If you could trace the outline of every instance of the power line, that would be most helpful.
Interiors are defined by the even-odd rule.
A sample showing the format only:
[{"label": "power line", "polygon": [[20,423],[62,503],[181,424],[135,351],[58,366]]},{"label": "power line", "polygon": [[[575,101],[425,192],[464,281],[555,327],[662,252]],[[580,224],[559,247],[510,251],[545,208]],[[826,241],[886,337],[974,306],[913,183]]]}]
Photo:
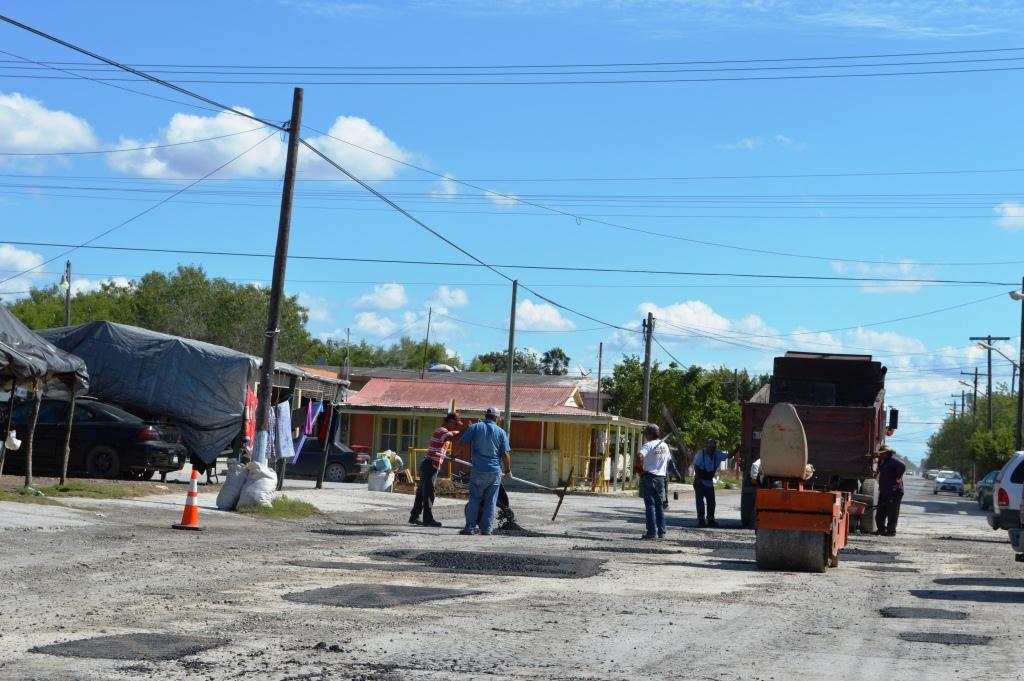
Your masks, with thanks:
[{"label": "power line", "polygon": [[[187,191],[206,178],[200,178],[194,182],[179,189],[161,201],[145,209],[125,220],[109,228],[80,244],[68,244],[68,249],[45,261],[0,281],[1,285],[35,270],[63,257],[81,248],[93,248],[90,244],[103,237],[131,223],[154,210],[178,195]],[[274,136],[276,132],[272,133],[247,149],[210,171],[207,176],[215,174],[262,144]]]},{"label": "power line", "polygon": [[[41,156],[68,156],[83,155],[106,154],[141,151],[182,146],[219,140],[262,130],[264,126],[257,128],[205,138],[179,142],[159,144],[138,147],[118,148],[82,151],[42,152],[14,152],[0,151],[0,156],[30,157]],[[41,185],[0,185],[1,186],[23,186],[28,188],[45,189],[53,185],[39,184]],[[194,184],[205,178],[201,178],[192,182]],[[123,189],[119,191],[132,191],[129,189]]]},{"label": "power line", "polygon": [[[811,281],[843,281],[873,283],[978,285],[1006,287],[1018,286],[1020,282],[1008,282],[984,280],[970,280],[880,277],[868,277],[727,272],[719,271],[712,272],[600,267],[584,267],[510,263],[489,265],[496,268],[547,271],[610,273],[621,273],[633,275],[658,275],[721,278],[742,278]],[[476,262],[420,260],[289,254],[289,258],[297,260],[394,264],[451,267],[486,267]],[[100,250],[257,258],[273,258],[273,253],[122,246],[91,245],[78,247]],[[4,240],[1,242],[19,246],[60,247],[73,246],[74,244],[50,242]]]}]

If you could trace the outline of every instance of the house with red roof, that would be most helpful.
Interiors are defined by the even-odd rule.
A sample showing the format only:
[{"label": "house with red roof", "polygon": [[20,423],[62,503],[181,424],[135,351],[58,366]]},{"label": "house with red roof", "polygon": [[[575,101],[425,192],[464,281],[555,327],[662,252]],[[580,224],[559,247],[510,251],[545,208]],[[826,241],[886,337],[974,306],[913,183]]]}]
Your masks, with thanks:
[{"label": "house with red roof", "polygon": [[[586,408],[577,383],[560,378],[518,375],[513,376],[510,437],[513,470],[516,476],[548,486],[564,484],[571,474],[576,481],[587,480],[595,488],[603,488],[608,481],[631,476],[628,464],[640,444],[643,424],[638,421]],[[504,375],[493,374],[491,380],[459,373],[439,375],[429,373],[423,377],[371,377],[340,408],[348,417],[348,439],[351,446],[364,446],[375,452],[389,449],[408,457],[407,463],[414,464],[426,449],[432,431],[440,425],[452,400],[467,424],[480,419],[488,406],[503,410],[505,398]],[[468,459],[468,451],[456,444],[455,453],[458,458]]]}]

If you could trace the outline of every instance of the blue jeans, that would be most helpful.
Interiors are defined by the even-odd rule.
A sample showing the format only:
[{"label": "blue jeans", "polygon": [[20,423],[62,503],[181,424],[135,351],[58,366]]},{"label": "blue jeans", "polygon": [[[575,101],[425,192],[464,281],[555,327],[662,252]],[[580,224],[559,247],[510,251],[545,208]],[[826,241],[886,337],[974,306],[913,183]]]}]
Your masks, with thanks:
[{"label": "blue jeans", "polygon": [[663,537],[666,533],[666,527],[664,513],[665,489],[665,476],[657,476],[645,473],[641,476],[640,487],[645,506],[646,535],[652,537],[656,534]]},{"label": "blue jeans", "polygon": [[466,524],[465,529],[473,531],[478,523],[482,534],[491,534],[496,511],[496,503],[502,476],[501,471],[481,471],[474,469],[471,474],[469,489],[470,497],[465,509]]},{"label": "blue jeans", "polygon": [[[698,480],[694,482],[694,489],[696,501],[696,509],[699,523],[705,522],[705,516],[708,522],[715,520],[715,511],[716,507],[715,492],[713,485],[704,485],[703,481]],[[705,513],[705,505],[706,507],[706,516]]]}]

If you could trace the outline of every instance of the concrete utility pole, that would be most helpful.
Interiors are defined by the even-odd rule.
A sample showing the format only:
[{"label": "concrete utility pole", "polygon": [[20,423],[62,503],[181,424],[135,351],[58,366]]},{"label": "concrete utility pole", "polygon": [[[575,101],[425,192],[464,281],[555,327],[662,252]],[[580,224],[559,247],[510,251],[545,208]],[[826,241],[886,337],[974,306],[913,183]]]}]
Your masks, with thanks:
[{"label": "concrete utility pole", "polygon": [[961,375],[968,376],[973,376],[973,389],[972,412],[972,420],[974,425],[976,425],[977,417],[977,407],[978,387],[979,371],[976,367],[973,372],[965,372],[961,371]]},{"label": "concrete utility pole", "polygon": [[1022,427],[1024,427],[1024,301],[1024,282],[1024,278],[1022,278],[1022,285],[1021,292],[1011,292],[1011,298],[1021,303],[1020,346],[1018,358],[1016,426],[1015,431],[1015,451],[1020,451],[1022,448]]},{"label": "concrete utility pole", "polygon": [[603,342],[599,342],[598,370],[597,379],[597,386],[596,405],[595,414],[600,416],[601,410],[601,386],[603,354]]},{"label": "concrete utility pole", "polygon": [[512,380],[514,367],[515,349],[515,327],[517,300],[518,280],[513,280],[512,285],[511,310],[510,314],[509,333],[505,394],[504,417],[505,429],[507,434],[511,439],[511,402]]},{"label": "concrete utility pole", "polygon": [[642,402],[641,409],[641,420],[646,423],[648,422],[649,410],[650,386],[654,321],[653,313],[649,312],[643,326],[645,337],[645,352],[643,372]]},{"label": "concrete utility pole", "polygon": [[71,322],[71,316],[70,309],[71,305],[72,279],[72,270],[71,261],[67,259],[66,264],[65,273],[62,282],[62,284],[65,289],[65,317],[64,326],[70,326]]},{"label": "concrete utility pole", "polygon": [[290,231],[293,196],[303,103],[303,88],[295,88],[293,94],[293,107],[288,129],[288,141],[286,162],[279,218],[279,225],[276,245],[264,348],[260,372],[258,402],[256,413],[256,441],[254,445],[253,460],[265,463],[268,438],[268,417],[272,395],[272,384],[275,365],[281,313],[281,301],[283,296]]},{"label": "concrete utility pole", "polygon": [[993,426],[992,407],[992,345],[993,341],[1009,340],[1009,337],[994,337],[990,335],[983,337],[970,337],[969,339],[975,341],[984,341],[987,346],[987,375],[988,389],[987,402],[988,412],[987,417],[988,430],[991,431]]}]

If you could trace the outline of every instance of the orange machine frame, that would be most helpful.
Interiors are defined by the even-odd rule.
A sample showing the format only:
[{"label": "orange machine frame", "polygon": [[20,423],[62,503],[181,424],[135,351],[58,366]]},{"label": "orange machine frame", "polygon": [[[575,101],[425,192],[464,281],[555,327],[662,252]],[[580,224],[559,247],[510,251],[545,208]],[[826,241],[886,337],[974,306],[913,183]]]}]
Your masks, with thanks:
[{"label": "orange machine frame", "polygon": [[789,530],[826,533],[831,536],[830,560],[835,563],[839,552],[847,544],[848,528],[848,515],[851,503],[850,492],[805,490],[801,481],[782,480],[782,488],[761,488],[756,491],[756,529]]}]

